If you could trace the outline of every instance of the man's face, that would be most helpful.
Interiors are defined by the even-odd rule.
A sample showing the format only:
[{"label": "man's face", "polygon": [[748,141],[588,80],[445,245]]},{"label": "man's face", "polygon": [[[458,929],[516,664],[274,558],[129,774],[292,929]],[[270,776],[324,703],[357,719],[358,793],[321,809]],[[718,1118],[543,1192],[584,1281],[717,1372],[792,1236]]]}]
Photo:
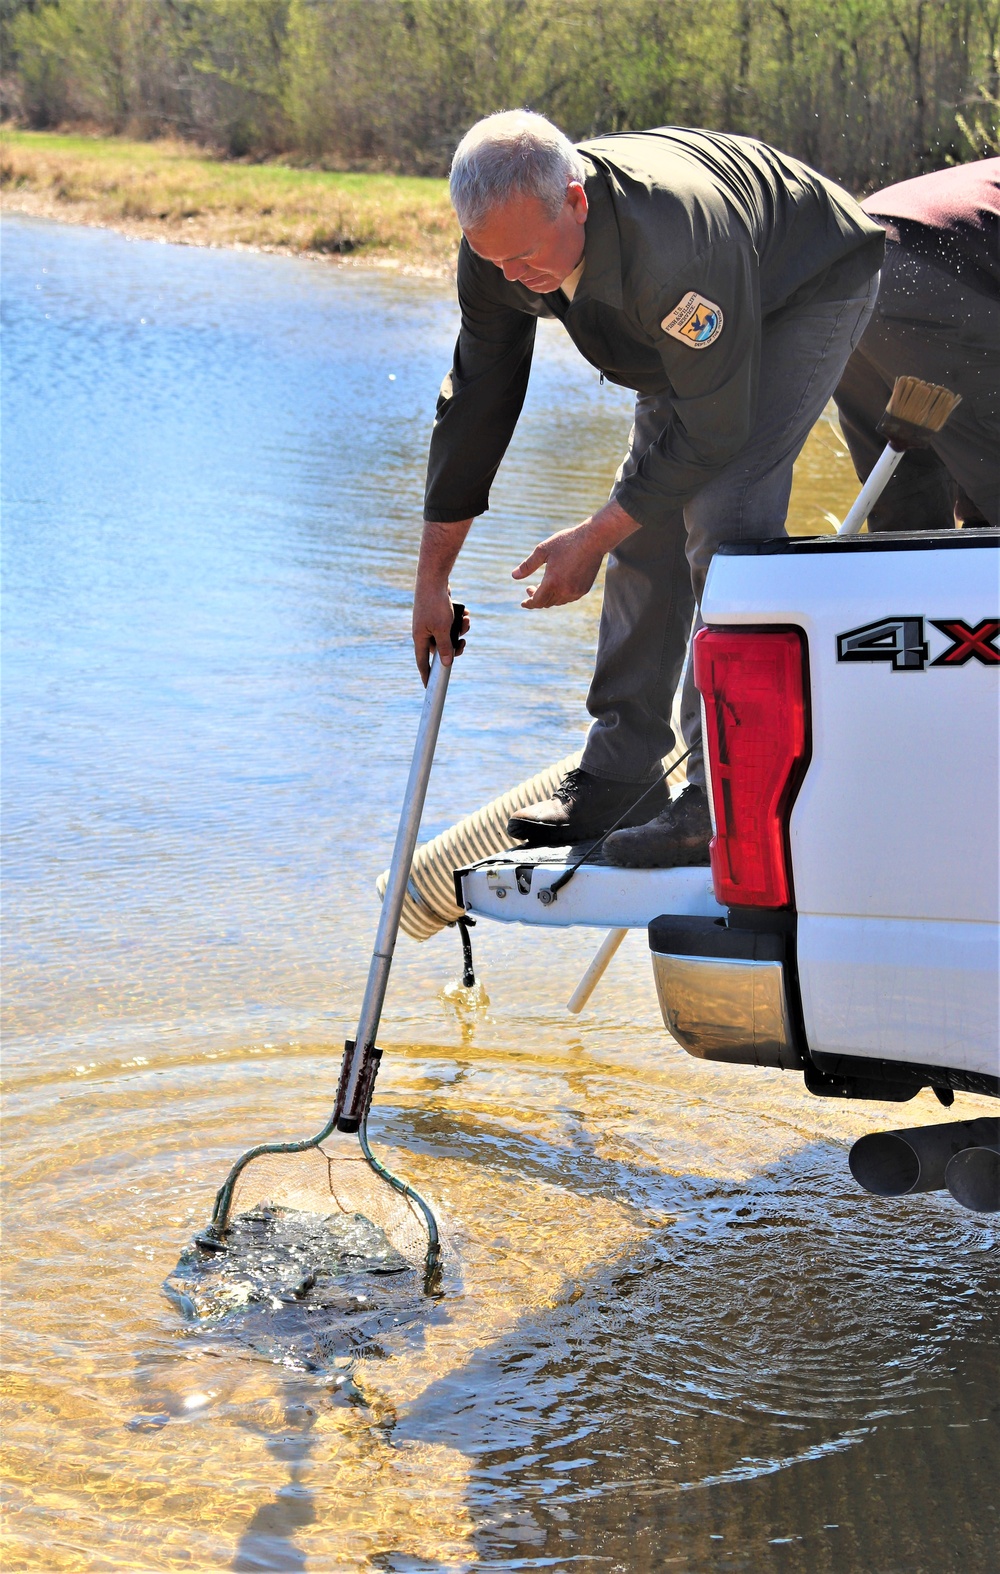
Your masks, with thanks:
[{"label": "man's face", "polygon": [[556,291],[582,259],[588,205],[583,186],[573,181],[567,188],[566,200],[554,221],[539,200],[529,196],[517,196],[491,212],[480,226],[465,232],[469,244],[478,255],[498,266],[509,281],[521,283],[536,294]]}]

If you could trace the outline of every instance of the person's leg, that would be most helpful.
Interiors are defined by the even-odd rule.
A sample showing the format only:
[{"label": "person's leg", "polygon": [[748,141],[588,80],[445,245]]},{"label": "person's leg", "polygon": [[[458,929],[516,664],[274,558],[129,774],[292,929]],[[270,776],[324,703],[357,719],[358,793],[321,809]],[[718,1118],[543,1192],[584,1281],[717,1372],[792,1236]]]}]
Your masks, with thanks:
[{"label": "person's leg", "polygon": [[[811,303],[764,325],[757,416],[751,436],[739,455],[685,507],[685,519],[692,581],[699,608],[709,565],[719,543],[763,540],[784,534],[794,462],[836,387],[846,361],[859,340],[870,315],[878,285],[877,277],[866,292],[846,301]],[[688,766],[688,783],[705,786],[700,704],[689,663],[682,703],[682,731],[692,751]]]},{"label": "person's leg", "polygon": [[[678,510],[667,514],[657,527],[644,527],[622,542],[607,560],[597,656],[586,707],[594,718],[581,763],[586,772],[605,779],[635,783],[651,777],[675,742],[669,723],[672,703],[684,661],[693,610],[693,594],[686,554],[684,515]],[[638,461],[671,417],[671,406],[654,398],[638,398],[628,451],[615,482],[635,471]]]},{"label": "person's leg", "polygon": [[[958,501],[960,518],[980,516],[996,527],[1000,522],[1000,302],[901,246],[890,244],[876,312],[844,374],[856,383],[855,363],[861,355],[869,376],[877,376],[890,391],[896,376],[908,375],[948,387],[962,397],[943,429],[930,438],[930,449],[907,452],[869,522],[869,529],[948,528],[953,522],[952,506]],[[934,503],[927,503],[927,477],[934,476]]]}]

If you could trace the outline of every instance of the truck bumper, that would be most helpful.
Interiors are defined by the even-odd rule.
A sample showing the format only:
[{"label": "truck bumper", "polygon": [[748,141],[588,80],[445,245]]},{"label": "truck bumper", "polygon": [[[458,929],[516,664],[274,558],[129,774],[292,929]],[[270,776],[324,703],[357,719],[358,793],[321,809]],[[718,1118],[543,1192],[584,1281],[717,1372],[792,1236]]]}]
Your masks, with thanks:
[{"label": "truck bumper", "polygon": [[701,1059],[788,1069],[802,1069],[803,1061],[796,1044],[788,993],[788,936],[735,927],[720,919],[663,916],[648,925],[654,977],[665,1027],[687,1052]]}]

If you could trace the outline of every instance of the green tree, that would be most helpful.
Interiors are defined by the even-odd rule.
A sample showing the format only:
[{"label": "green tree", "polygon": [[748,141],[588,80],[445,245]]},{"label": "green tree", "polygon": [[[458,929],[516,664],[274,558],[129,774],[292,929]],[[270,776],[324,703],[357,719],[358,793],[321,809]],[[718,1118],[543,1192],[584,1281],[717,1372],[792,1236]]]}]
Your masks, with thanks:
[{"label": "green tree", "polygon": [[473,120],[496,109],[526,104],[548,114],[575,138],[666,123],[700,124],[759,136],[791,151],[856,189],[867,189],[988,148],[999,92],[1000,0],[716,0],[709,8],[695,0],[0,0],[8,72],[26,119],[38,126],[79,119],[153,136],[170,130],[243,157],[283,152],[332,166],[444,173],[458,138]]}]

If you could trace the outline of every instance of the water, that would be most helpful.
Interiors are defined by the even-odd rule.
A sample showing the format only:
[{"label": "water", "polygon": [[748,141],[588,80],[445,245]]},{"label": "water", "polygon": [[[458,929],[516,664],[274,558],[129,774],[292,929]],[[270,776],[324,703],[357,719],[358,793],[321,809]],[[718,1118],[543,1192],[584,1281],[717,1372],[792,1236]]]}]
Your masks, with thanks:
[{"label": "water", "polygon": [[[884,1203],[859,1194],[846,1171],[846,1146],[862,1131],[942,1116],[926,1092],[908,1106],[849,1107],[808,1098],[794,1075],[698,1065],[665,1039],[640,935],[630,936],[582,1019],[563,1009],[599,938],[587,930],[546,939],[481,924],[474,937],[490,1005],[463,1003],[457,935],[401,945],[387,1005],[373,1141],[437,1205],[448,1239],[441,1295],[416,1319],[320,1373],[185,1320],[160,1291],[238,1151],[253,1141],[310,1135],[329,1114],[343,1039],[354,1030],[376,918],[373,879],[386,862],[421,699],[408,657],[408,605],[429,411],[449,358],[455,314],[447,286],[280,259],[131,242],[110,234],[11,220],[4,225],[6,1027],[6,1570],[693,1570],[968,1571],[994,1568],[998,1481],[995,1229],[940,1196]],[[579,519],[604,495],[626,438],[627,400],[583,366],[554,327],[543,329],[529,403],[499,485],[454,578],[476,621],[451,691],[424,823],[428,835],[578,744],[599,601],[529,618],[507,573],[541,534]],[[808,532],[847,508],[852,476],[834,429],[821,424],[799,466],[792,526]],[[988,1102],[959,1095],[955,1115],[992,1112]]]}]

